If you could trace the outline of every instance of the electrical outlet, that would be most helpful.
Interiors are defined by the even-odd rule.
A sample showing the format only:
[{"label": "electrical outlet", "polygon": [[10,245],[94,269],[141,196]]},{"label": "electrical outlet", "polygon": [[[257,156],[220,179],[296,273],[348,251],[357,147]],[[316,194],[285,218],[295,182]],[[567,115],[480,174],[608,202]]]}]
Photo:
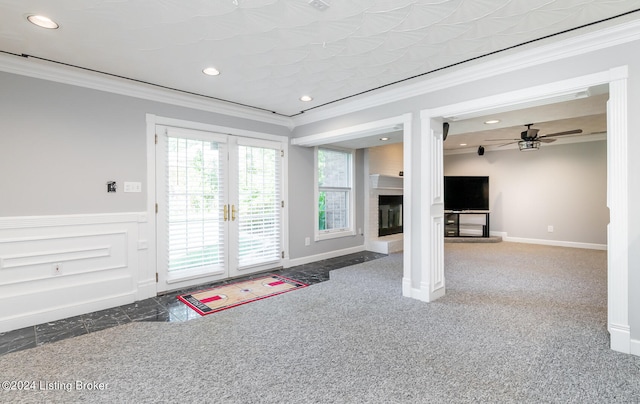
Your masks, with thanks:
[{"label": "electrical outlet", "polygon": [[60,263],[54,263],[52,266],[54,276],[57,276],[62,274],[62,264]]},{"label": "electrical outlet", "polygon": [[553,231],[554,233],[554,226],[552,225],[548,225],[548,232],[552,233]]},{"label": "electrical outlet", "polygon": [[305,240],[305,246],[310,246],[310,237],[306,237]]}]

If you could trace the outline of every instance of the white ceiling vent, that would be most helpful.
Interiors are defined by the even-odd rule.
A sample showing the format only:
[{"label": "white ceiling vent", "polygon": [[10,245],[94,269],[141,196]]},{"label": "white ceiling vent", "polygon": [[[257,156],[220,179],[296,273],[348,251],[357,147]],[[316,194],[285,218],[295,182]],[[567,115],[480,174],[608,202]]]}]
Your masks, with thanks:
[{"label": "white ceiling vent", "polygon": [[310,0],[309,3],[312,6],[322,11],[326,10],[330,5],[328,0]]}]

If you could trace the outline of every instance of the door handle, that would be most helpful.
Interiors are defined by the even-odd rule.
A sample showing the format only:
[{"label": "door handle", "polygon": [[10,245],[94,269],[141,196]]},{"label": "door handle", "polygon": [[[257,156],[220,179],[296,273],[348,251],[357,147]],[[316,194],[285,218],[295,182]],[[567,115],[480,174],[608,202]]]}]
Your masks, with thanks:
[{"label": "door handle", "polygon": [[224,206],[223,212],[224,210],[224,221],[227,221],[228,219],[228,206],[226,203]]},{"label": "door handle", "polygon": [[232,205],[231,211],[232,213],[231,217],[232,217],[231,221],[235,221],[236,219],[237,209],[236,211],[235,205]]}]

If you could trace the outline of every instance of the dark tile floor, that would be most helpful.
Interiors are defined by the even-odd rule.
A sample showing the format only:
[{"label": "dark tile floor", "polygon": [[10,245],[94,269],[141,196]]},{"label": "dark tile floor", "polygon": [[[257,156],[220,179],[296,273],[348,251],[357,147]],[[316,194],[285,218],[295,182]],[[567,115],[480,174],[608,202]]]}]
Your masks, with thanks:
[{"label": "dark tile floor", "polygon": [[[177,322],[187,321],[201,316],[178,300],[177,296],[183,294],[244,279],[249,279],[263,274],[255,274],[250,276],[202,285],[192,288],[173,292],[122,306],[47,323],[41,324],[7,332],[0,334],[0,355],[25,349],[85,334],[136,321]],[[332,270],[376,259],[386,255],[365,251],[358,253],[352,254],[280,270],[269,271],[269,273],[279,274],[309,284],[319,283],[329,279],[329,272]]]}]

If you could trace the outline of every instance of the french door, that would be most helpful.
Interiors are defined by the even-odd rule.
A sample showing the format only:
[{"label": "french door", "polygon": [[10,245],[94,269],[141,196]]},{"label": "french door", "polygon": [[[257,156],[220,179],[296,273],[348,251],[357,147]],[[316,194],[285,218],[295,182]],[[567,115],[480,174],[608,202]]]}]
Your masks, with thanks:
[{"label": "french door", "polygon": [[156,174],[158,291],[172,290],[264,270],[281,265],[282,239],[282,167],[281,144],[277,142],[157,125]]}]

